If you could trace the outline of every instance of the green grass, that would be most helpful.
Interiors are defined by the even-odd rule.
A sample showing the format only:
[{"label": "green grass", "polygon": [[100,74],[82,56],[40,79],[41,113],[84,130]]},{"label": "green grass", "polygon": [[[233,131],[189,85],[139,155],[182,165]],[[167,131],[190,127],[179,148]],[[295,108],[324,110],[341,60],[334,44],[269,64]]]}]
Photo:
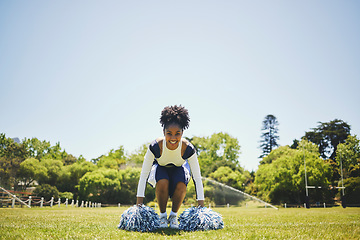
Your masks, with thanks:
[{"label": "green grass", "polygon": [[0,239],[134,239],[195,239],[199,240],[218,239],[340,239],[360,239],[360,208],[348,208],[344,209],[339,207],[334,208],[304,209],[284,209],[276,210],[268,208],[215,208],[214,210],[222,214],[224,220],[225,228],[221,230],[217,230],[201,232],[187,232],[167,229],[149,233],[130,232],[117,229],[121,214],[127,208],[109,208],[93,209],[56,207],[52,207],[27,209],[23,208],[0,208]]}]

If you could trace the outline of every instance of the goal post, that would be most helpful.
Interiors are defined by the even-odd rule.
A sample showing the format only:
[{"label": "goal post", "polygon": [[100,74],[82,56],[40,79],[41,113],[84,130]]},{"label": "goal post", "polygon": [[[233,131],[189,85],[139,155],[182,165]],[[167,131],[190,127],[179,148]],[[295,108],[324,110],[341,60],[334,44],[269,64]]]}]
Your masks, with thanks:
[{"label": "goal post", "polygon": [[[320,186],[309,186],[307,180],[306,162],[305,155],[305,150],[304,152],[304,162],[305,180],[305,190],[306,194],[305,199],[305,207],[309,209],[310,207],[310,202],[309,193],[308,189],[316,189],[323,188]],[[345,188],[343,182],[343,176],[342,159],[340,154],[340,161],[341,179],[341,187],[331,187],[333,188],[342,190],[341,200],[341,204],[343,208],[346,208],[346,199],[344,190]]]}]

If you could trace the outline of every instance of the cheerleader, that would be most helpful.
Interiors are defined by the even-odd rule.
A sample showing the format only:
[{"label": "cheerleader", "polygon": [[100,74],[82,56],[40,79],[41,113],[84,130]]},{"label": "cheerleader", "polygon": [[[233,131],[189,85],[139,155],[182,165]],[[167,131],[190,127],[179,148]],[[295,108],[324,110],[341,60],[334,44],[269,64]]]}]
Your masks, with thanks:
[{"label": "cheerleader", "polygon": [[[156,139],[150,145],[145,156],[139,181],[137,191],[137,205],[142,205],[145,194],[146,181],[154,187],[160,211],[160,228],[164,228],[169,227],[174,229],[178,229],[179,225],[177,217],[177,213],[185,197],[187,185],[192,175],[195,185],[198,205],[204,207],[204,193],[199,164],[194,146],[188,141],[182,137],[184,131],[188,128],[190,120],[188,114],[188,110],[181,106],[166,106],[161,112],[160,123],[163,129],[164,136]],[[166,209],[169,196],[172,201],[172,208],[168,219]]]}]

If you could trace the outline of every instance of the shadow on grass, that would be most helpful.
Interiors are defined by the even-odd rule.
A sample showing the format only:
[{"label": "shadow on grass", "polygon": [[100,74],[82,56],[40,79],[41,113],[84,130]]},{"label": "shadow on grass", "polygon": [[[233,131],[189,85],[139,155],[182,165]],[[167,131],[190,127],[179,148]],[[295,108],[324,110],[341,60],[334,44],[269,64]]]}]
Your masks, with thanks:
[{"label": "shadow on grass", "polygon": [[[184,233],[185,231],[177,229],[165,228],[160,228],[158,229],[153,231],[145,232],[141,232],[143,233],[147,233],[159,235],[175,236],[179,236],[182,235],[183,231]],[[118,230],[122,231],[126,231],[128,230],[123,229],[119,229]],[[136,231],[128,231],[130,232],[138,232]]]},{"label": "shadow on grass", "polygon": [[176,236],[174,235],[180,236],[183,231],[178,229],[165,228],[162,228],[158,229],[152,232],[152,233],[157,234],[171,236]]},{"label": "shadow on grass", "polygon": [[[165,228],[161,228],[151,232],[151,233],[155,234],[171,236],[180,236],[184,233],[189,231],[187,231],[177,229]],[[217,231],[215,230],[200,230],[196,231],[192,231],[195,232],[202,232]]]},{"label": "shadow on grass", "polygon": [[[159,228],[159,229],[153,231],[143,232],[140,233],[146,233],[165,236],[180,236],[184,234],[182,233],[191,232],[209,232],[222,230],[223,229],[213,230],[206,230],[188,231],[178,229],[166,228]],[[123,231],[128,231],[128,230],[118,228],[118,230]],[[138,232],[136,231],[129,231],[131,232]]]}]

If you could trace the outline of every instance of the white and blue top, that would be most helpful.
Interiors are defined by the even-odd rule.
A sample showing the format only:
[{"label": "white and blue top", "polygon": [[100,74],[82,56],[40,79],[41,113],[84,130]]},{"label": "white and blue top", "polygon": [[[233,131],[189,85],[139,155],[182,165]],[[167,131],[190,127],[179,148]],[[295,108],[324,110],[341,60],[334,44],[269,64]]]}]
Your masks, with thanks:
[{"label": "white and blue top", "polygon": [[151,182],[153,176],[148,176],[154,174],[149,172],[151,171],[154,163],[156,163],[162,166],[175,166],[179,167],[188,162],[190,169],[195,185],[197,197],[197,200],[204,200],[204,193],[203,186],[201,178],[201,174],[196,152],[194,146],[190,143],[188,143],[184,153],[181,157],[182,149],[182,142],[187,140],[183,139],[179,143],[177,149],[171,150],[166,147],[166,142],[167,141],[163,140],[162,154],[160,149],[159,144],[156,140],[151,143],[145,155],[141,173],[138,186],[137,193],[137,197],[145,197],[145,192],[146,182],[149,181],[151,185],[155,186],[156,182]]}]

